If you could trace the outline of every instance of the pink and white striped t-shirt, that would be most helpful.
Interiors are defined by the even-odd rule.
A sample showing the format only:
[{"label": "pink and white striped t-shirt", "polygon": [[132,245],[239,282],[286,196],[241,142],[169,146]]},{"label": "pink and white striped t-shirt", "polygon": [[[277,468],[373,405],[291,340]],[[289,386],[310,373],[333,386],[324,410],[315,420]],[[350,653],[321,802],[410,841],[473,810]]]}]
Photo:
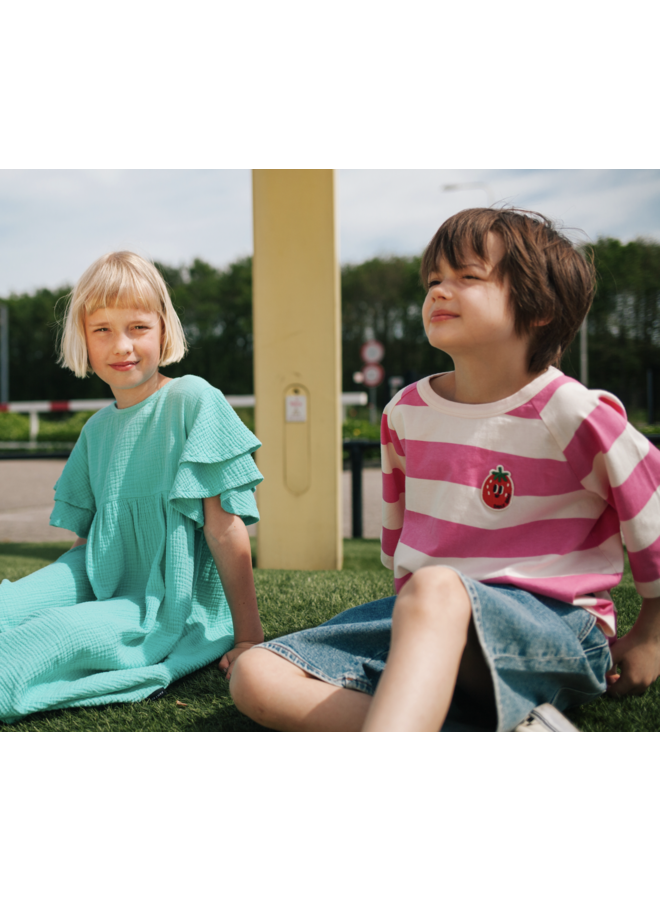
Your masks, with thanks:
[{"label": "pink and white striped t-shirt", "polygon": [[552,367],[516,394],[494,403],[471,405],[444,400],[431,389],[429,377],[401,390],[385,408],[381,427],[383,486],[382,562],[394,571],[397,593],[413,572],[426,565],[449,564],[475,580],[510,584],[583,607],[596,616],[605,634],[616,635],[616,612],[608,591],[619,582],[623,571],[623,534],[637,591],[644,598],[660,597],[660,452],[628,423],[620,401],[607,392],[588,389]]}]

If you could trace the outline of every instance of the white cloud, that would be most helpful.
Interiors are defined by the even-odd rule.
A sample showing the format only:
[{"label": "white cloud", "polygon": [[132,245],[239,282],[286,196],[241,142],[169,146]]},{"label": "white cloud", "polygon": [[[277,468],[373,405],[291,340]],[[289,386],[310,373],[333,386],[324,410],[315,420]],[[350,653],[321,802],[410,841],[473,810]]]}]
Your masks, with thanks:
[{"label": "white cloud", "polygon": [[[0,170],[0,295],[72,283],[95,258],[111,249],[132,249],[171,265],[189,264],[196,255],[219,267],[252,252],[250,171],[217,169],[173,170]],[[378,254],[419,254],[443,220],[463,207],[503,201],[539,211],[585,231],[591,240],[605,234],[626,241],[644,234],[660,241],[660,172],[656,170],[513,170],[509,169],[449,170],[400,169],[396,170],[339,170],[337,177],[341,261],[357,262]],[[443,184],[467,184],[481,181],[489,186],[445,193]]]}]

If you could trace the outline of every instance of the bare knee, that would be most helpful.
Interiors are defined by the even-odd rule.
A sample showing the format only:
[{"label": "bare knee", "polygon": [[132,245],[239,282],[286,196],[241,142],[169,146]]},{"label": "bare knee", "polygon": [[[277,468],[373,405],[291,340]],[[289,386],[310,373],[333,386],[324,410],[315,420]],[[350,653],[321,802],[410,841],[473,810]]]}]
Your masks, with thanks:
[{"label": "bare knee", "polygon": [[428,566],[415,571],[397,597],[393,615],[398,618],[406,617],[425,618],[432,620],[450,617],[455,621],[462,623],[467,627],[471,618],[471,606],[468,594],[462,580],[456,571],[444,566]]},{"label": "bare knee", "polygon": [[240,711],[253,718],[253,714],[263,703],[262,692],[267,679],[268,657],[274,656],[270,651],[257,648],[253,648],[242,654],[236,661],[233,668],[229,684],[230,693],[236,706]]},{"label": "bare knee", "polygon": [[280,706],[282,698],[289,695],[294,684],[309,677],[303,670],[274,652],[263,648],[255,647],[245,652],[236,660],[229,683],[230,693],[236,706],[240,711],[260,724],[271,727],[274,709]]}]

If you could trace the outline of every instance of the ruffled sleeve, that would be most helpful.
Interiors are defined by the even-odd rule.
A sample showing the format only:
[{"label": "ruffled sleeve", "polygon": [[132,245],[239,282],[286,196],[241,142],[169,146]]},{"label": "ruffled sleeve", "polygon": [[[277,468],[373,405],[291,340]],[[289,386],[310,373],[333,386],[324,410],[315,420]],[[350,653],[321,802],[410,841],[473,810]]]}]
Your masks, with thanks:
[{"label": "ruffled sleeve", "polygon": [[96,504],[90,482],[85,427],[80,436],[55,487],[55,502],[53,511],[50,517],[50,525],[67,529],[82,538],[87,538],[93,520],[96,513]]},{"label": "ruffled sleeve", "polygon": [[192,520],[201,528],[204,523],[202,498],[219,496],[224,511],[240,516],[247,525],[258,522],[259,518],[253,492],[263,478],[250,455],[262,445],[248,428],[244,425],[220,391],[205,383],[205,389],[199,398],[192,414],[187,437],[168,499],[177,510]]}]

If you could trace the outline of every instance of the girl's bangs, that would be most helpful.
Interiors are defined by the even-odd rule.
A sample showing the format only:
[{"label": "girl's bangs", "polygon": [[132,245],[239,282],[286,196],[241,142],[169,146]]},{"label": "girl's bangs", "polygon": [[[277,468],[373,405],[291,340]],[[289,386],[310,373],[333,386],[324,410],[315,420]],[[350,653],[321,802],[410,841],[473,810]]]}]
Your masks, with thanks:
[{"label": "girl's bangs", "polygon": [[87,315],[91,315],[99,309],[106,308],[135,309],[162,314],[163,310],[163,302],[156,292],[151,289],[149,285],[131,285],[123,284],[113,289],[109,288],[104,291],[90,292],[83,304],[84,310]]}]

